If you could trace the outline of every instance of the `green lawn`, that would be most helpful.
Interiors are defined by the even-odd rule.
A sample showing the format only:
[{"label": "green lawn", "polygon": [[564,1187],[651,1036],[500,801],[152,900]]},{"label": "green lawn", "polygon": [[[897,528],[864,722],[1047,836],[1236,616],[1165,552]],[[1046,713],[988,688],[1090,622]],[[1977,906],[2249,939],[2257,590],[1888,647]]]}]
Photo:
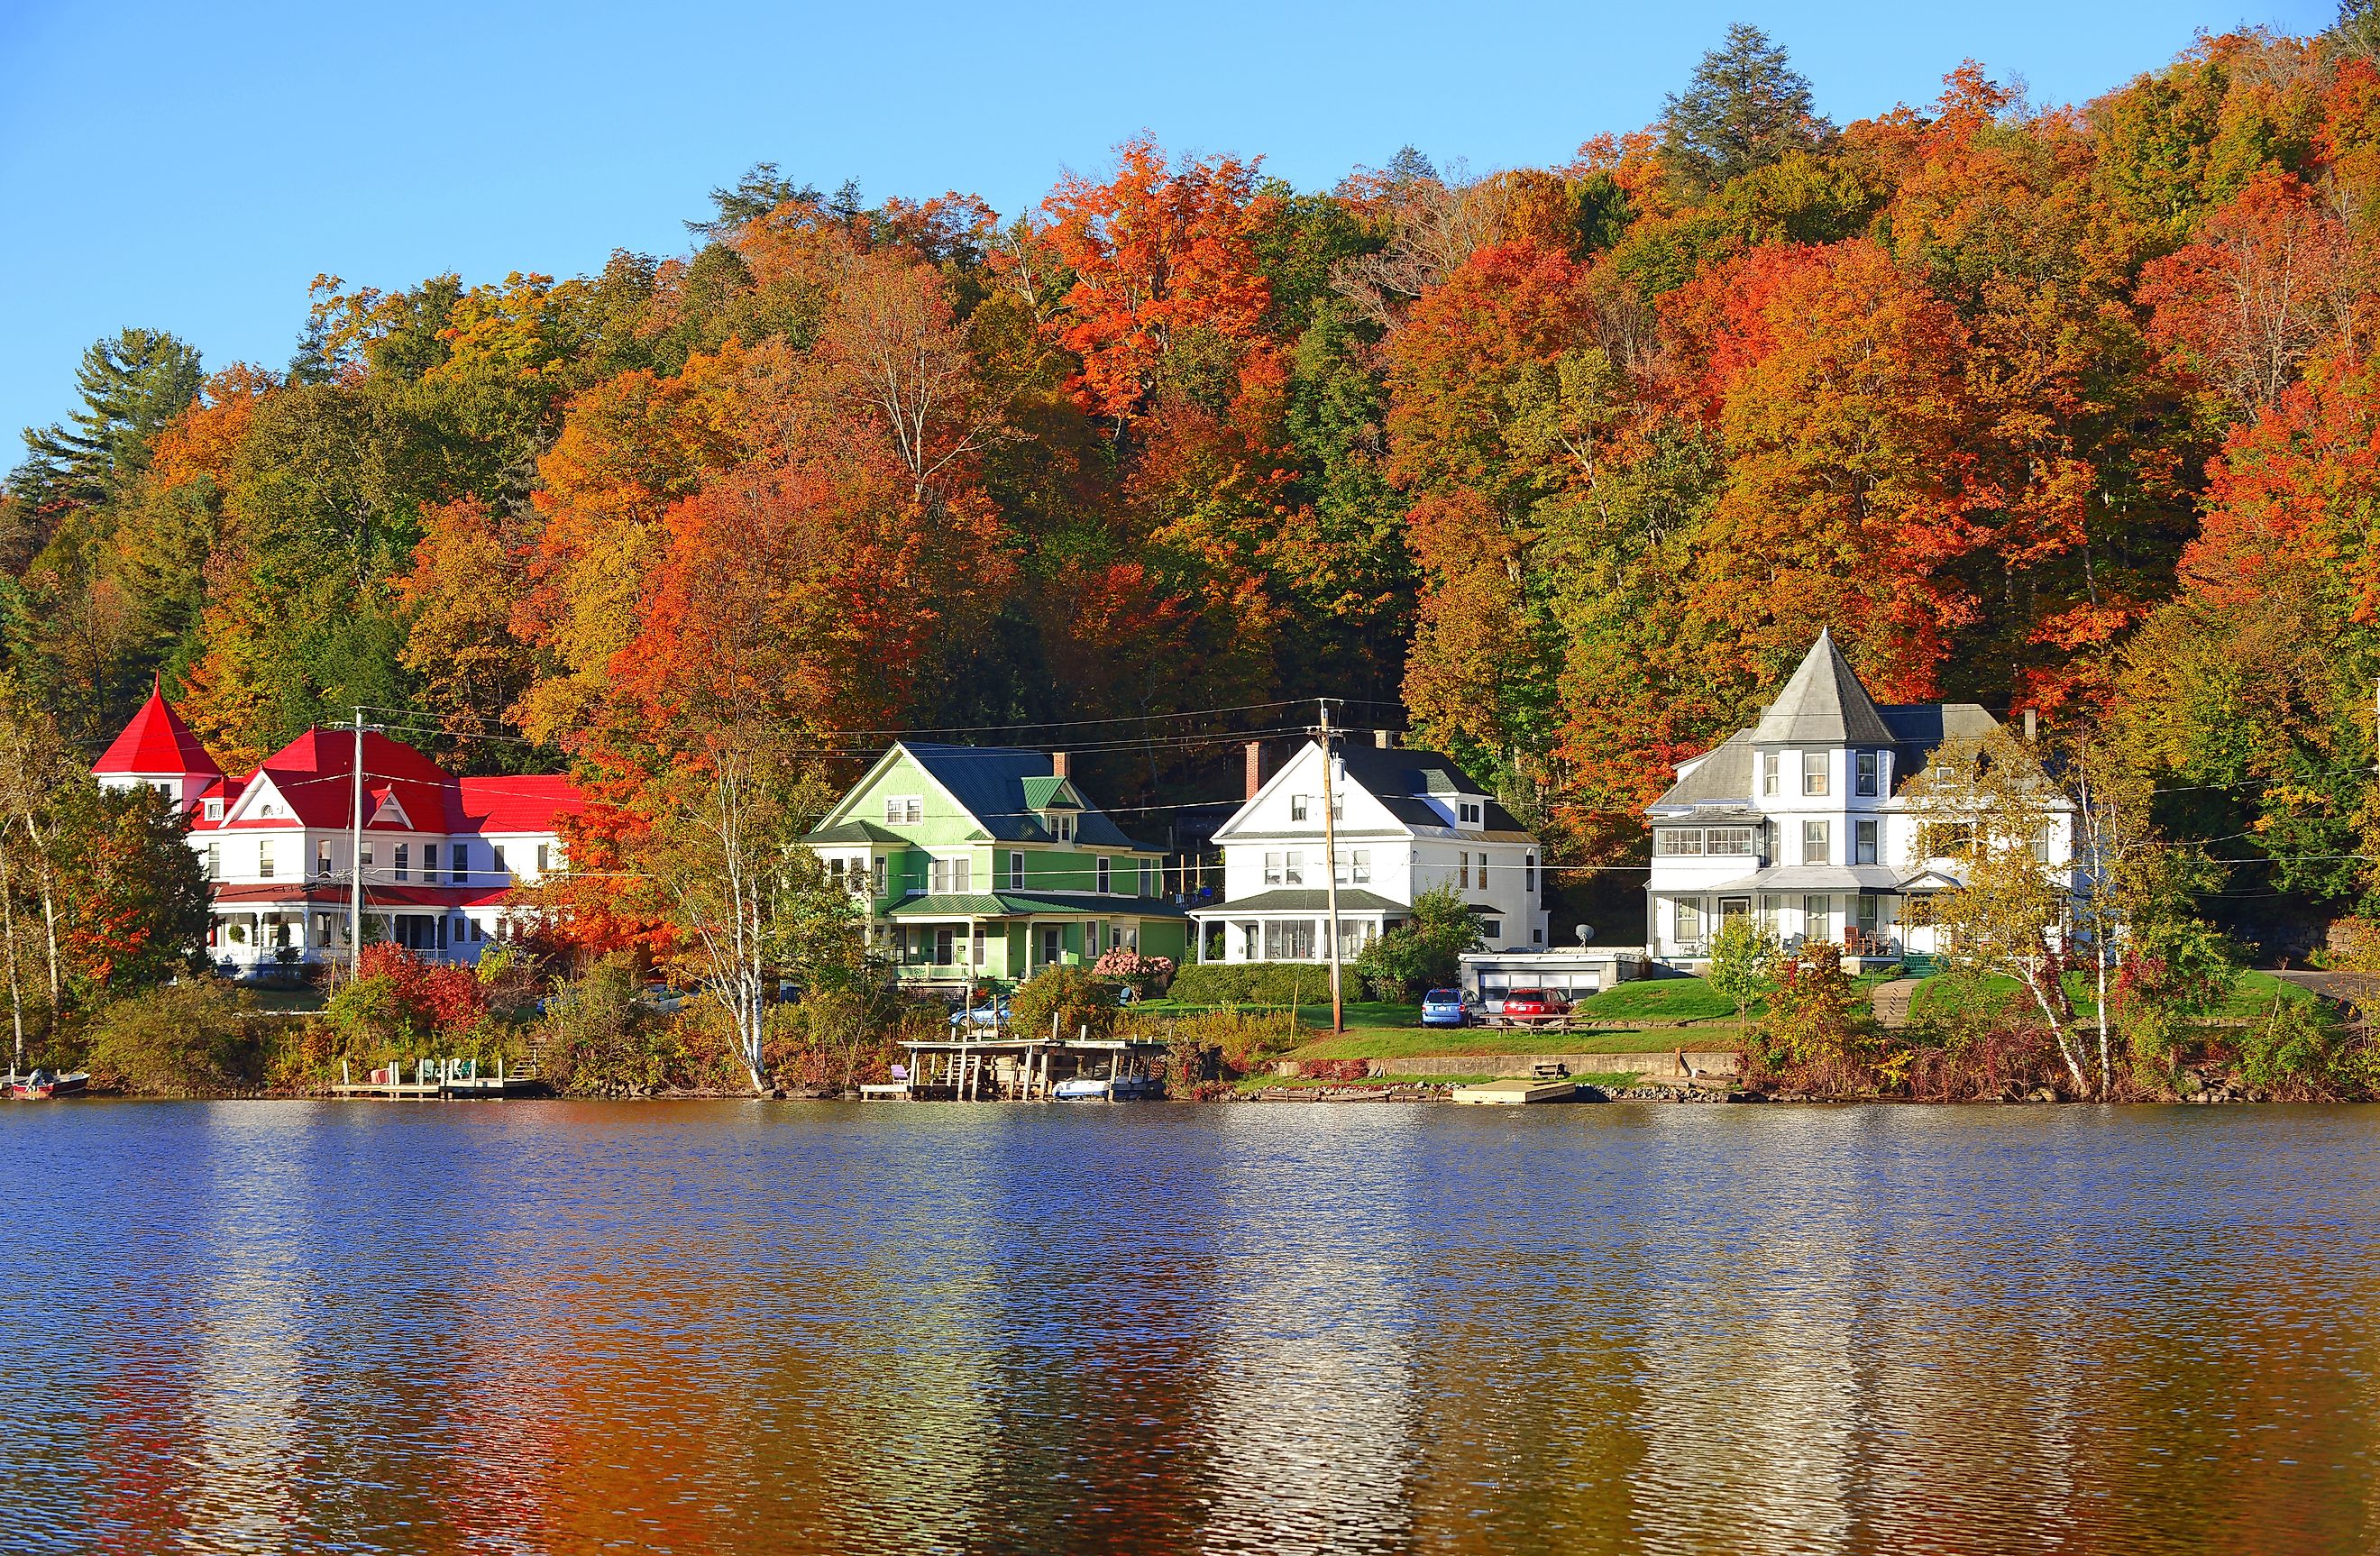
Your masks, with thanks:
[{"label": "green lawn", "polygon": [[[1352,1029],[1410,1027],[1419,1025],[1419,1005],[1351,1001],[1342,1005],[1346,1026]],[[1188,1003],[1160,999],[1139,1002],[1129,1007],[1130,1011],[1153,1016],[1193,1015],[1229,1007],[1249,1012],[1286,1010],[1287,1005],[1243,1004],[1232,1007]],[[1318,1003],[1302,1003],[1296,1009],[1301,1025],[1329,1028],[1331,1013],[1328,1000]]]},{"label": "green lawn", "polygon": [[1733,1048],[1739,1033],[1732,1025],[1692,1028],[1612,1029],[1560,1032],[1476,1028],[1409,1028],[1352,1031],[1341,1037],[1321,1037],[1281,1056],[1293,1059],[1381,1059],[1480,1054],[1533,1054],[1575,1052],[1667,1052],[1683,1046],[1699,1051]]},{"label": "green lawn", "polygon": [[1601,1019],[1686,1021],[1736,1016],[1736,1004],[1713,990],[1703,977],[1645,979],[1622,983],[1591,996],[1575,1006],[1577,1014]]},{"label": "green lawn", "polygon": [[[2228,996],[2212,1014],[2212,1019],[2221,1021],[2260,1020],[2271,1011],[2277,996],[2284,1002],[2302,1003],[2317,999],[2312,991],[2260,970],[2242,970]],[[1912,993],[1912,1015],[1918,1016],[1948,1015],[1954,985],[1939,977],[1923,980]],[[2079,1017],[2095,1020],[2097,1008],[2095,980],[2086,974],[2076,974],[2068,979],[2068,990]],[[2030,1005],[2031,1001],[2017,979],[1995,976],[1982,980],[1981,989],[1986,999],[2022,998]]]}]

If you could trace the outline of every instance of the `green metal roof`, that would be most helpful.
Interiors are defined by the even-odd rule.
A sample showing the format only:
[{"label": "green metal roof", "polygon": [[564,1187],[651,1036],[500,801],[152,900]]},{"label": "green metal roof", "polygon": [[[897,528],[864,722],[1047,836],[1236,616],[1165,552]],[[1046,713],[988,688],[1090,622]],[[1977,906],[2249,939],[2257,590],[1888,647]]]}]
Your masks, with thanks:
[{"label": "green metal roof", "polygon": [[886,909],[886,917],[895,918],[1017,918],[1057,915],[1093,918],[1184,918],[1185,910],[1170,900],[1087,893],[1000,892],[991,893],[937,893],[906,899]]},{"label": "green metal roof", "polygon": [[1033,809],[1058,808],[1088,808],[1087,802],[1068,778],[1052,775],[1044,777],[1026,777],[1021,781],[1026,805]]},{"label": "green metal roof", "polygon": [[[1324,913],[1329,906],[1325,889],[1276,889],[1251,897],[1201,906],[1200,912],[1211,917],[1272,913]],[[1361,888],[1347,888],[1338,892],[1338,906],[1342,913],[1408,912],[1406,906]]]},{"label": "green metal roof", "polygon": [[812,845],[850,845],[865,843],[899,843],[903,841],[899,835],[877,824],[860,820],[851,820],[831,827],[821,828],[805,835],[803,842]]}]

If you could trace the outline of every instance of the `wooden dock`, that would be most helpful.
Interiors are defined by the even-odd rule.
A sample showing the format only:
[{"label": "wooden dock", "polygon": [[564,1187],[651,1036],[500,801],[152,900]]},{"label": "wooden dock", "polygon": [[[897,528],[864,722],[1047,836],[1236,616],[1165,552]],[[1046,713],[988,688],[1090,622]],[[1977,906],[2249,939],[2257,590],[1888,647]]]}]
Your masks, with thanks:
[{"label": "wooden dock", "polygon": [[395,1064],[371,1070],[364,1080],[355,1080],[346,1061],[341,1062],[342,1080],[332,1088],[333,1096],[351,1100],[402,1100],[492,1099],[528,1094],[540,1088],[534,1066],[508,1071],[501,1057],[492,1075],[480,1075],[476,1059],[419,1060],[408,1078],[402,1065]]},{"label": "wooden dock", "polygon": [[1520,1105],[1576,1100],[1579,1089],[1578,1083],[1565,1077],[1512,1076],[1451,1090],[1451,1100],[1460,1103],[1500,1105]]}]

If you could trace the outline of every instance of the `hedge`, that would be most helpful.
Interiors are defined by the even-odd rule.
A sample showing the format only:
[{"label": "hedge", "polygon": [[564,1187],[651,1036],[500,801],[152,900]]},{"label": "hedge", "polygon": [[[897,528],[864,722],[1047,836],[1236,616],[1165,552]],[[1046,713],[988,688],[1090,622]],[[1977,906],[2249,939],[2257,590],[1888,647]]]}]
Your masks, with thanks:
[{"label": "hedge", "polygon": [[[1179,968],[1166,991],[1166,999],[1183,1003],[1210,1005],[1235,1004],[1289,1005],[1293,1002],[1328,1002],[1329,977],[1327,965],[1310,962],[1272,963],[1259,962],[1232,964],[1194,964]],[[1351,972],[1344,975],[1346,988],[1352,996],[1356,983]]]}]

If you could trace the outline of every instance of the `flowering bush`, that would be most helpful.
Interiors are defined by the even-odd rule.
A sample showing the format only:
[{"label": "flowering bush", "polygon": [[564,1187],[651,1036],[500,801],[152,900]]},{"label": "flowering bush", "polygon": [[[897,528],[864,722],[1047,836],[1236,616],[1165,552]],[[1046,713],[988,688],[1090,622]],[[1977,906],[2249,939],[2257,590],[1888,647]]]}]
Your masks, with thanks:
[{"label": "flowering bush", "polygon": [[1162,956],[1144,956],[1130,948],[1113,947],[1099,956],[1091,969],[1095,976],[1118,979],[1131,984],[1136,991],[1146,993],[1163,987],[1171,979],[1174,970],[1173,959]]}]

